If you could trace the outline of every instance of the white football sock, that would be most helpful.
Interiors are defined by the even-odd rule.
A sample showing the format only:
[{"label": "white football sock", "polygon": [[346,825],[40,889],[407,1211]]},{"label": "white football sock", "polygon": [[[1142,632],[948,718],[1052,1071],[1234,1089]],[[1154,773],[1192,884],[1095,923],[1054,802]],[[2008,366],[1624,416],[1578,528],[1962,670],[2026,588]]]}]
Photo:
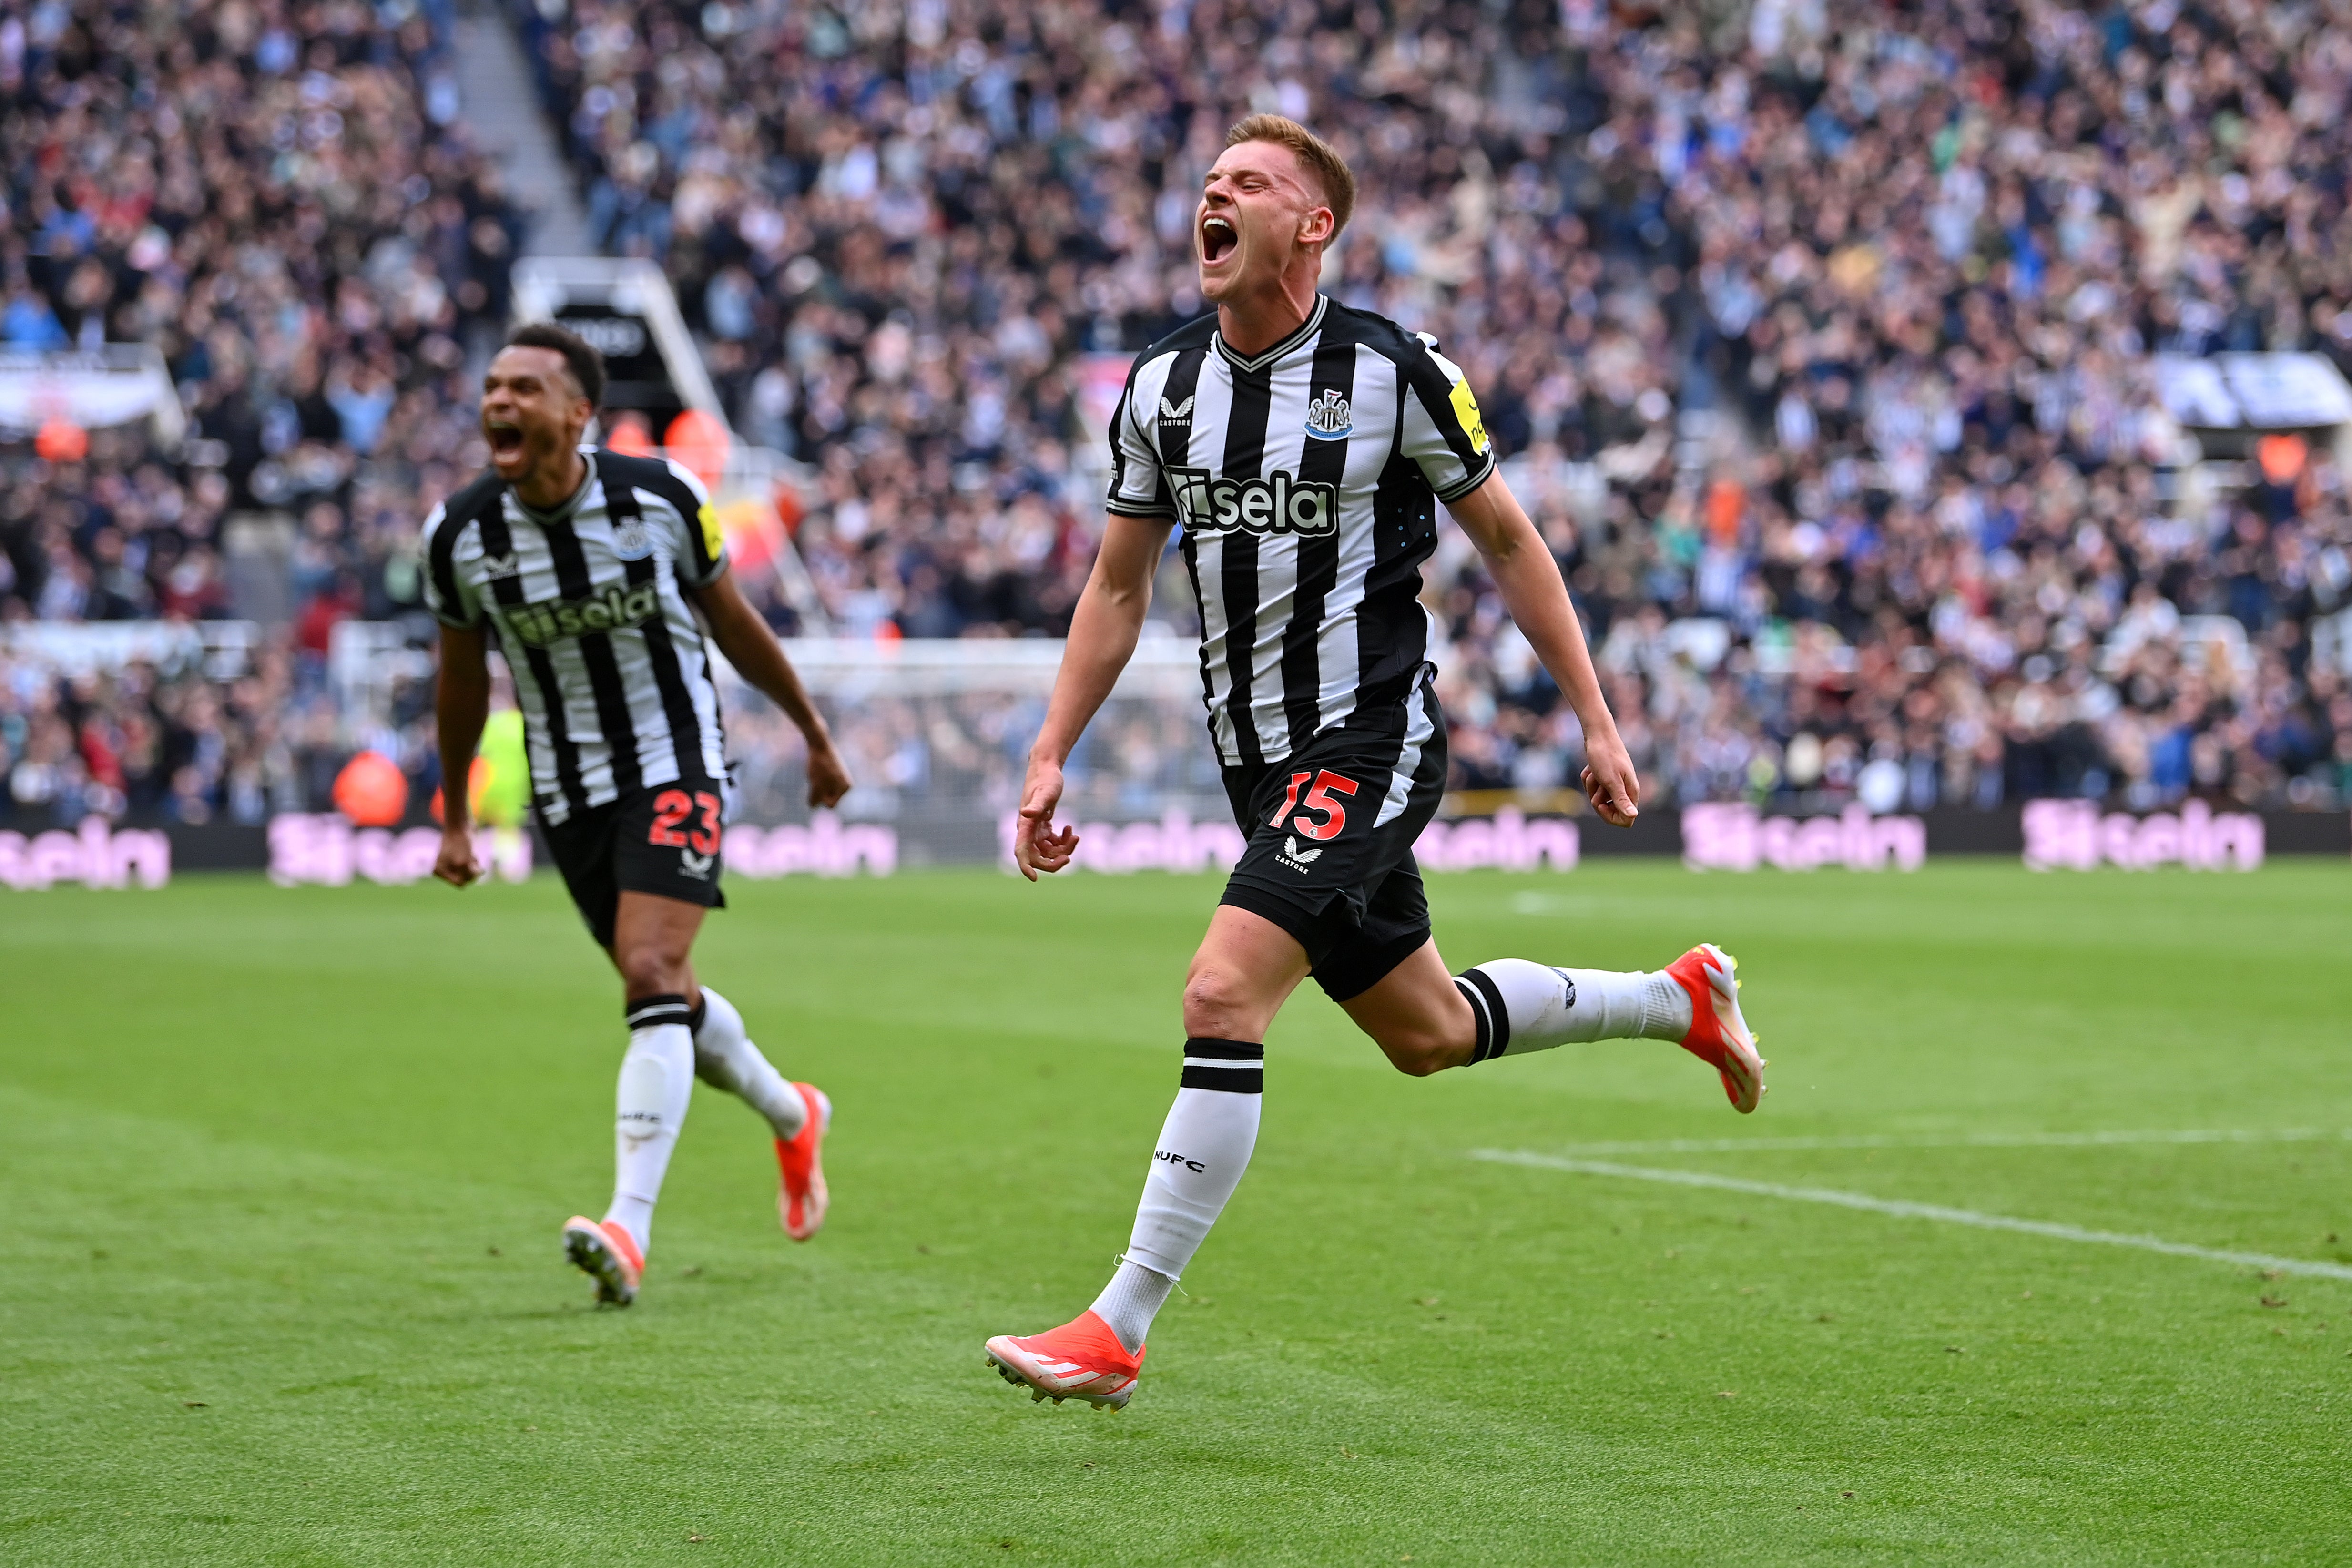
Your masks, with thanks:
[{"label": "white football sock", "polygon": [[690,1012],[683,995],[665,994],[633,1002],[627,1009],[632,1038],[619,1073],[616,1098],[614,1193],[605,1218],[624,1226],[643,1252],[648,1249],[652,1213],[690,1101],[694,1074],[694,1049],[688,1020]]},{"label": "white football sock", "polygon": [[1551,1048],[1565,1044],[1633,1037],[1681,1042],[1694,1022],[1689,996],[1674,978],[1664,972],[1617,972],[1554,968],[1525,960],[1501,959],[1476,965],[1455,980],[1477,1020],[1477,1050],[1472,1061]]},{"label": "white football sock", "polygon": [[1130,1259],[1122,1258],[1111,1279],[1091,1308],[1113,1331],[1124,1347],[1132,1353],[1145,1344],[1150,1324],[1176,1284],[1175,1279]]},{"label": "white football sock", "polygon": [[[1235,1190],[1250,1159],[1261,1118],[1263,1046],[1255,1043],[1195,1038],[1187,1041],[1180,1089],[1160,1133],[1120,1273],[1136,1268],[1164,1278],[1171,1285],[1179,1278]],[[1124,1344],[1130,1328],[1136,1336],[1130,1349],[1140,1345],[1156,1301],[1118,1328]]]},{"label": "white football sock", "polygon": [[803,1130],[808,1112],[804,1099],[749,1039],[740,1015],[726,998],[706,984],[701,987],[701,1004],[692,1025],[695,1073],[713,1087],[740,1097],[768,1120],[777,1138],[789,1141]]}]

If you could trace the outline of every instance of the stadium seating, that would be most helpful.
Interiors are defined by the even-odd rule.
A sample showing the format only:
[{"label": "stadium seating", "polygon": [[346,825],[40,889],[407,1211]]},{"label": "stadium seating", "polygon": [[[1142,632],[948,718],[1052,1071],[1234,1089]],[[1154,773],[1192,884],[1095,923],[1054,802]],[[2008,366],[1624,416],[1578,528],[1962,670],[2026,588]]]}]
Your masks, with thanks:
[{"label": "stadium seating", "polygon": [[[48,5],[0,34],[10,226],[0,332],[10,349],[143,341],[162,350],[190,412],[193,439],[176,458],[149,449],[134,427],[93,432],[80,461],[47,461],[25,440],[0,448],[0,622],[226,617],[236,535],[252,518],[289,514],[294,528],[260,553],[291,616],[284,637],[225,682],[192,663],[47,679],[22,660],[0,686],[0,818],[78,823],[86,812],[153,819],[257,821],[272,810],[324,803],[341,761],[363,742],[339,725],[323,684],[328,636],[337,620],[416,614],[413,541],[424,510],[481,460],[463,373],[470,340],[503,325],[520,218],[454,119],[448,5],[298,7],[285,13],[205,2],[167,9]],[[409,725],[404,761],[422,763],[423,731]]]},{"label": "stadium seating", "polygon": [[[512,7],[604,245],[667,268],[740,432],[815,468],[799,544],[838,628],[896,637],[1052,635],[1064,626],[1092,551],[1105,366],[1191,313],[1190,191],[1230,120],[1250,107],[1294,111],[1335,135],[1366,192],[1327,281],[1332,292],[1433,332],[1475,379],[1510,474],[1568,572],[1654,800],[1984,806],[2063,794],[2147,807],[2195,792],[2273,807],[2352,801],[2352,527],[2334,453],[2296,440],[2265,447],[2221,491],[2179,495],[2182,437],[2158,398],[2154,355],[2301,348],[2352,365],[2352,281],[2340,181],[2352,28],[2296,8],[2208,11],[1757,5],[1728,32],[1681,17],[1632,26],[1595,4],[1326,5],[914,3],[904,9],[576,0]],[[11,345],[152,341],[185,391],[198,437],[177,461],[102,431],[78,462],[0,446],[0,620],[220,616],[230,599],[226,534],[247,511],[292,516],[290,629],[235,684],[154,673],[0,680],[0,816],[236,816],[319,805],[352,736],[321,673],[334,622],[414,614],[415,520],[472,462],[464,351],[502,321],[520,219],[451,113],[442,11],[337,10],[265,28],[248,7],[194,5],[171,37],[86,5],[41,7],[0,63],[13,184],[1,333]],[[1579,767],[1577,730],[1458,540],[1433,572],[1459,786],[1544,798]],[[957,704],[854,714],[849,748],[899,778],[996,776],[1015,765],[1019,711]],[[377,745],[429,772],[420,693],[404,686]],[[1182,734],[1097,748],[1148,785]],[[758,772],[787,763],[790,742],[754,717],[741,728]]]},{"label": "stadium seating", "polygon": [[[1366,197],[1329,278],[1335,293],[1433,332],[1478,384],[1495,432],[1602,640],[1616,708],[1656,793],[1683,800],[1810,794],[1919,805],[2110,792],[2144,806],[2197,787],[2280,805],[2337,799],[2352,753],[2344,668],[2312,667],[2313,622],[2352,602],[2342,479],[2329,454],[2299,452],[2201,518],[2160,504],[2181,437],[2155,396],[2153,353],[2306,347],[2352,363],[2339,196],[2291,177],[2331,162],[2352,31],[2271,7],[2248,10],[2242,34],[2209,14],[2028,8],[2014,24],[1977,7],[1756,6],[1744,31],[1707,37],[1691,21],[1622,28],[1604,6],[1416,6],[1206,4],[1183,6],[934,5],[871,33],[796,7],[581,5],[568,30],[531,22],[549,93],[613,247],[662,257],[710,340],[740,423],[824,466],[825,483],[803,545],[842,619],[922,635],[1059,629],[1087,561],[1089,473],[1073,414],[1092,353],[1137,348],[1190,313],[1191,187],[1244,107],[1291,110],[1334,135],[1361,173]],[[1574,775],[1577,735],[1471,559],[1441,557],[1459,784],[1543,790]],[[1709,470],[1675,462],[1676,409],[1714,411],[1751,437]],[[1718,620],[1727,639],[1671,638],[1672,620]]]}]

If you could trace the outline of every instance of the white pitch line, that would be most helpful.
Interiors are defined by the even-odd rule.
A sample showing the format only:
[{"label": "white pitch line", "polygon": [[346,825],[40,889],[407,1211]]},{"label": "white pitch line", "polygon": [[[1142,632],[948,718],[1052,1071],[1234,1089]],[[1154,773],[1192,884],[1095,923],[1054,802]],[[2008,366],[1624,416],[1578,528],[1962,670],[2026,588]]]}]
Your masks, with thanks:
[{"label": "white pitch line", "polygon": [[1740,1138],[1602,1142],[1570,1145],[1565,1152],[1577,1155],[1946,1148],[2091,1147],[2142,1145],[2253,1144],[2257,1143],[2352,1141],[2352,1130],[2295,1129],[2266,1130],[2186,1130],[2063,1131],[1908,1136],[1894,1134],[1770,1138]]},{"label": "white pitch line", "polygon": [[2352,1266],[2268,1255],[2207,1248],[2151,1237],[2100,1231],[2073,1226],[1865,1195],[1828,1189],[1792,1186],[1704,1173],[1634,1166],[1515,1151],[1473,1150],[1470,1158],[1487,1162],[1726,1191],[2021,1234],[2080,1243],[2105,1245],[2288,1273],[2352,1280]]}]

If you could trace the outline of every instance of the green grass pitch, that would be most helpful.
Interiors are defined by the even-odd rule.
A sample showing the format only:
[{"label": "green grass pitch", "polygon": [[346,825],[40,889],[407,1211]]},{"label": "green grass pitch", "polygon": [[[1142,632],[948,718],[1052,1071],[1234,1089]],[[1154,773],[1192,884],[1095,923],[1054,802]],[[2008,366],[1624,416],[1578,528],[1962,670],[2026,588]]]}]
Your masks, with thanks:
[{"label": "green grass pitch", "polygon": [[[1944,864],[1914,876],[1698,877],[1662,864],[1435,879],[1439,937],[1454,967],[1495,955],[1647,968],[1708,937],[1738,952],[1774,1087],[1756,1118],[1733,1115],[1710,1073],[1665,1044],[1585,1046],[1410,1081],[1309,988],[1275,1028],[1255,1166],[1155,1331],[1143,1384],[1125,1415],[1031,1404],[982,1365],[985,1335],[1049,1327],[1087,1303],[1120,1244],[1178,1071],[1178,984],[1216,888],[1197,879],[1068,877],[1034,888],[988,871],[733,886],[698,956],[781,1065],[835,1096],[830,1228],[804,1247],[777,1232],[764,1131],[739,1103],[701,1090],[670,1177],[640,1305],[600,1313],[557,1253],[559,1222],[606,1196],[619,994],[551,879],[522,887],[301,889],[193,876],[162,892],[0,894],[0,1561],[14,1563],[1144,1563],[2325,1562],[2352,1552],[2352,1280],[1637,1179],[1474,1161],[1472,1149],[1528,1151],[1863,1194],[2340,1266],[2352,1259],[2352,1078],[2346,1073],[2352,868],[2303,862],[2245,876],[2029,875],[2009,865]],[[2205,1130],[2325,1134],[2217,1142],[1998,1143],[2016,1134]]]}]

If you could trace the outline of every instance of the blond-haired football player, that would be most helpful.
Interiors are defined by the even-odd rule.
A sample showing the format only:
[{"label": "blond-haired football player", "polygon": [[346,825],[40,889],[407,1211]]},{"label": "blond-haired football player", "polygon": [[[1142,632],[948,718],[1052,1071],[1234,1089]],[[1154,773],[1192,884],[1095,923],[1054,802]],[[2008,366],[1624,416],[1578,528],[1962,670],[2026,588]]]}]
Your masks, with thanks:
[{"label": "blond-haired football player", "polygon": [[1605,821],[1627,826],[1638,812],[1639,781],[1604,700],[1557,563],[1498,474],[1471,386],[1432,341],[1318,293],[1322,258],[1355,205],[1354,177],[1331,147],[1292,121],[1257,114],[1235,126],[1204,184],[1194,223],[1201,292],[1216,308],[1139,356],[1114,420],[1110,519],[1027,770],[1015,855],[1030,879],[1068,865],[1077,836],[1054,825],[1066,760],[1134,649],[1168,530],[1177,527],[1202,619],[1201,657],[1212,738],[1245,847],[1193,961],[1181,1002],[1186,1038],[1180,1088],[1154,1153],[1126,1255],[1094,1306],[1058,1329],[987,1342],[989,1362],[1034,1395],[1122,1407],[1135,1388],[1150,1321],[1240,1182],[1257,1136],[1265,1030],[1294,988],[1310,974],[1403,1072],[1419,1075],[1573,1042],[1635,1037],[1677,1043],[1713,1068],[1738,1111],[1757,1108],[1765,1068],[1740,1012],[1731,958],[1703,943],[1656,973],[1609,973],[1507,957],[1452,975],[1438,953],[1411,847],[1437,807],[1447,763],[1419,589],[1442,501],[1480,551],[1505,603],[1582,723],[1587,795]]}]

